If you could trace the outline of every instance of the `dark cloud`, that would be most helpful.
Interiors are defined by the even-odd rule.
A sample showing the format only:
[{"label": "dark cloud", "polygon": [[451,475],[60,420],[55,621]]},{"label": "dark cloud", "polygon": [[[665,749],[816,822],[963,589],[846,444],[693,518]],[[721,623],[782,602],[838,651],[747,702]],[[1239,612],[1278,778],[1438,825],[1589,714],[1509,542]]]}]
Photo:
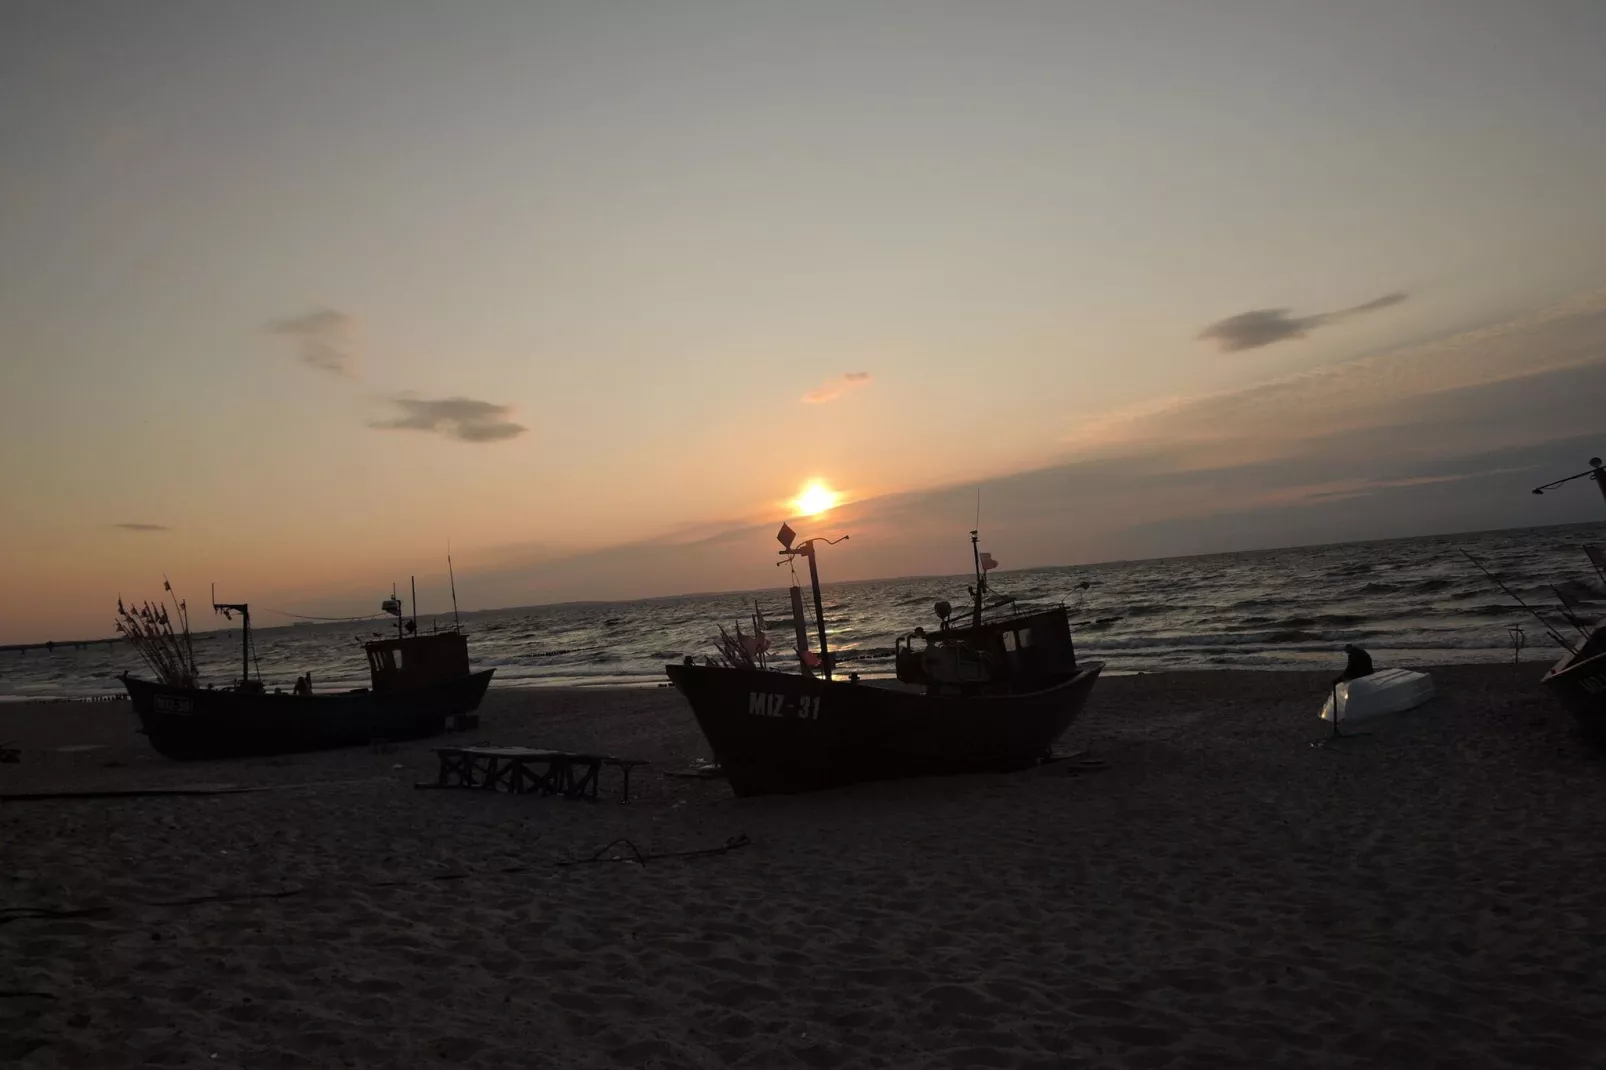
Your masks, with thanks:
[{"label": "dark cloud", "polygon": [[846,373],[803,395],[799,401],[808,404],[818,404],[832,401],[869,382],[872,378],[871,373],[863,371]]},{"label": "dark cloud", "polygon": [[1310,330],[1354,316],[1390,307],[1406,300],[1408,295],[1403,292],[1393,292],[1347,309],[1298,317],[1291,316],[1289,309],[1259,309],[1237,314],[1207,326],[1197,336],[1200,340],[1215,341],[1222,352],[1233,352],[1262,347],[1286,340],[1306,337]]},{"label": "dark cloud", "polygon": [[434,432],[465,442],[479,443],[499,441],[512,438],[525,432],[528,428],[507,419],[514,407],[461,397],[434,399],[398,397],[391,400],[400,413],[392,419],[373,422],[369,426],[377,429]]},{"label": "dark cloud", "polygon": [[1409,297],[1404,291],[1397,291],[1380,296],[1372,300],[1331,315],[1335,317],[1339,317],[1368,312],[1390,307],[1404,302]]},{"label": "dark cloud", "polygon": [[338,375],[353,376],[356,354],[351,335],[355,321],[353,317],[334,309],[322,308],[305,314],[280,320],[268,325],[269,333],[289,339],[294,345],[299,358],[309,366]]},{"label": "dark cloud", "polygon": [[166,526],[158,524],[131,522],[114,523],[113,528],[134,532],[163,532],[171,530]]}]

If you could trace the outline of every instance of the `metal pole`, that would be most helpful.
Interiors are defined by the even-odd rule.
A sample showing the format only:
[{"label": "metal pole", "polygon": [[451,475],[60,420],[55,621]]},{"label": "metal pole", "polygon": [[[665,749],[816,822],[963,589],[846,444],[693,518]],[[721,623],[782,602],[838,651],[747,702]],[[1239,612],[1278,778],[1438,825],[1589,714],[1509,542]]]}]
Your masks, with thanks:
[{"label": "metal pole", "polygon": [[983,602],[983,589],[985,581],[985,576],[980,564],[979,553],[978,530],[973,530],[971,534],[976,582],[974,594],[973,626],[978,627],[982,624]]},{"label": "metal pole", "polygon": [[812,541],[805,545],[809,566],[816,616],[822,666],[827,680],[831,679],[831,666],[827,644],[826,624],[823,611],[823,603],[816,562],[814,547]]},{"label": "metal pole", "polygon": [[803,653],[807,650],[808,641],[805,610],[800,588],[794,584],[789,592],[794,624],[796,646],[800,660],[800,668],[804,675],[812,675],[812,672],[802,660]]},{"label": "metal pole", "polygon": [[241,680],[242,686],[249,680],[249,640],[250,620],[249,611],[243,603],[241,607],[242,617],[242,676]]}]

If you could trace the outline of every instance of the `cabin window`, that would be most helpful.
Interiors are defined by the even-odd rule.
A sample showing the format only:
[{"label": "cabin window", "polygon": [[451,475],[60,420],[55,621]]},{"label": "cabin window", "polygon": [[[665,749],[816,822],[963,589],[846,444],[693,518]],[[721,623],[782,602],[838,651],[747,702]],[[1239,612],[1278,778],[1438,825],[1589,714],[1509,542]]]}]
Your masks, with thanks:
[{"label": "cabin window", "polygon": [[1004,648],[1007,652],[1015,652],[1017,645],[1016,633],[1012,631],[1004,631],[1002,634],[1002,640]]},{"label": "cabin window", "polygon": [[1029,628],[1023,628],[1018,631],[1018,640],[1019,646],[1023,648],[1032,646],[1032,630]]}]

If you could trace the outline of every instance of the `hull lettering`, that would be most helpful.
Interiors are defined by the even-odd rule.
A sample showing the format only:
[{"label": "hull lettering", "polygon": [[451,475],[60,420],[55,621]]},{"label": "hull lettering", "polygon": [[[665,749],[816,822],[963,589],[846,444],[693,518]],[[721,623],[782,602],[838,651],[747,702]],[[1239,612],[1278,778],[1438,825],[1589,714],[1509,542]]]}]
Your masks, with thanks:
[{"label": "hull lettering", "polygon": [[749,696],[748,715],[776,718],[818,719],[820,706],[820,696],[797,696],[794,706],[789,695],[752,692]]}]

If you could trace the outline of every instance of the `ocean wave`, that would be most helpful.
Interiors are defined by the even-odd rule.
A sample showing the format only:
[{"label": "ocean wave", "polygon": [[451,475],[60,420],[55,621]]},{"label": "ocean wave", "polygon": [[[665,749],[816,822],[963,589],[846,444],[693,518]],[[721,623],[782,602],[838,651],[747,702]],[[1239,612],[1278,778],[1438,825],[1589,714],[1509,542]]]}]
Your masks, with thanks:
[{"label": "ocean wave", "polygon": [[[1035,570],[1010,575],[1022,611],[1067,594],[1078,650],[1106,661],[1110,673],[1230,664],[1261,668],[1327,666],[1350,641],[1377,651],[1408,650],[1414,659],[1509,659],[1508,623],[1525,623],[1531,639],[1523,660],[1543,661],[1552,656],[1532,619],[1471,568],[1455,571],[1445,566],[1446,547],[1463,545],[1563,628],[1551,583],[1579,604],[1578,615],[1587,616],[1606,596],[1591,579],[1578,579],[1585,566],[1577,544],[1603,541],[1605,525],[1373,544],[1220,555],[1192,559]],[[795,624],[784,591],[476,611],[465,615],[474,665],[497,668],[497,687],[663,681],[662,664],[709,653],[720,624],[747,623],[755,598],[764,610],[772,644],[789,648]],[[828,594],[832,644],[866,676],[889,671],[892,642],[917,624],[933,624],[929,607],[943,599],[963,613],[966,603],[951,577],[833,585]],[[54,652],[0,653],[0,695],[114,692],[116,671],[145,671],[127,648],[101,646],[69,651],[65,645]],[[310,666],[319,683],[367,671],[357,644],[377,633],[336,625],[326,628],[263,628],[256,639],[261,670],[270,681],[287,681]],[[196,636],[204,681],[224,682],[238,674],[238,628]],[[1085,578],[1094,584],[1087,605],[1075,585]],[[775,663],[789,668],[793,657],[777,649]],[[814,635],[812,599],[804,622]]]}]

